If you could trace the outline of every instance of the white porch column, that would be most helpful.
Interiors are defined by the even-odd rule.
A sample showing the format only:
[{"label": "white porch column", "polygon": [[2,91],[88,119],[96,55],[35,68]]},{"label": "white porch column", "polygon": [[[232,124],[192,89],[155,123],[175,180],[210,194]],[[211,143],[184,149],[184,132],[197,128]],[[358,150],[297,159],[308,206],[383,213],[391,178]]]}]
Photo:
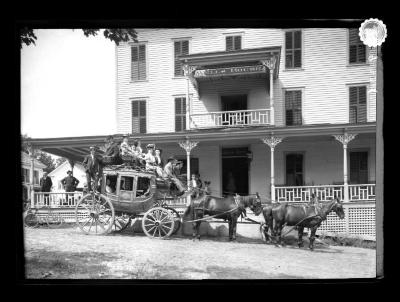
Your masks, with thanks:
[{"label": "white porch column", "polygon": [[[369,103],[368,107],[371,107],[373,103],[376,107],[377,97],[377,47],[370,47],[369,50],[369,55],[368,60],[370,64],[370,70],[369,79],[370,85],[368,93],[369,93]],[[367,121],[374,121],[377,119],[374,117],[370,117],[370,113],[371,109],[367,108]]]},{"label": "white porch column", "polygon": [[[271,125],[275,125],[274,111],[274,104],[273,85],[273,77],[274,71],[276,64],[276,57],[273,56],[269,58],[269,59],[261,61],[263,65],[267,67],[269,70],[269,77],[270,85],[269,83],[270,88],[269,95],[270,99],[270,103],[269,105],[271,110],[270,119],[270,123]],[[268,102],[267,105],[268,107]]]},{"label": "white porch column", "polygon": [[274,166],[274,152],[275,148],[283,139],[283,137],[271,136],[271,137],[263,139],[261,139],[262,141],[270,147],[271,153],[271,165],[270,169],[271,169],[270,173],[271,177],[271,201],[274,202],[275,202],[275,185]]},{"label": "white porch column", "polygon": [[68,159],[68,161],[70,165],[72,173],[73,173],[74,165],[75,165],[75,161],[70,159]]},{"label": "white porch column", "polygon": [[[192,141],[191,142],[187,136],[186,141],[179,142],[180,147],[184,149],[186,151],[187,163],[187,192],[189,192],[189,186],[191,177],[190,174],[190,154],[192,149],[197,146],[198,142]],[[190,204],[191,202],[190,194],[188,194],[187,197],[187,204]]]},{"label": "white porch column", "polygon": [[348,172],[347,163],[347,147],[348,143],[356,137],[356,134],[351,134],[345,133],[342,135],[334,135],[335,139],[342,143],[343,145],[343,169],[344,189],[344,201],[347,202],[349,201],[348,179],[348,175],[347,170]]},{"label": "white porch column", "polygon": [[30,189],[28,193],[31,197],[31,205],[33,208],[34,204],[34,168],[35,152],[36,154],[34,147],[29,143],[27,147],[27,148],[31,162],[30,169],[30,182],[29,187]]}]

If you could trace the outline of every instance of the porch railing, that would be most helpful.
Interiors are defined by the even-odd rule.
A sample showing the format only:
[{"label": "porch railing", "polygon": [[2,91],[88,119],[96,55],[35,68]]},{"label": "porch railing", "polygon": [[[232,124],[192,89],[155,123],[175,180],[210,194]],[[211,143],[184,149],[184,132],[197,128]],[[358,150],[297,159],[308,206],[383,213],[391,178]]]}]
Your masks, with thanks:
[{"label": "porch railing", "polygon": [[48,207],[48,206],[56,208],[68,208],[75,207],[77,203],[83,196],[83,192],[78,191],[74,192],[32,192],[31,199],[31,207],[39,208],[44,207]]},{"label": "porch railing", "polygon": [[[345,188],[344,185],[324,185],[320,186],[291,186],[275,187],[275,194],[277,202],[309,202],[311,198],[311,194],[314,193],[318,197],[320,201],[326,201],[331,199],[335,196],[339,197],[340,200],[344,201],[344,192]],[[348,185],[349,195],[349,201],[375,201],[375,184],[359,184],[355,185]]]},{"label": "porch railing", "polygon": [[352,201],[360,200],[367,201],[371,201],[375,200],[376,196],[375,195],[375,184],[364,184],[360,185],[348,185],[349,189],[349,200]]},{"label": "porch railing", "polygon": [[267,125],[271,124],[271,109],[259,109],[257,110],[251,110],[229,111],[211,112],[200,114],[194,114],[190,115],[193,128],[201,128],[224,127],[249,126],[254,125]]}]

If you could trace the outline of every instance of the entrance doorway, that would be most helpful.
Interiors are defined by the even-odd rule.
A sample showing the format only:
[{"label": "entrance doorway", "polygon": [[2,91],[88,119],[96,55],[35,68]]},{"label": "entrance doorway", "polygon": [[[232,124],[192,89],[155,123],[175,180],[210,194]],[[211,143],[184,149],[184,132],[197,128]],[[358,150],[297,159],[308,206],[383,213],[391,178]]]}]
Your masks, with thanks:
[{"label": "entrance doorway", "polygon": [[222,187],[223,195],[231,195],[237,193],[240,195],[249,195],[249,162],[247,154],[248,154],[248,147],[242,148],[222,148]]},{"label": "entrance doorway", "polygon": [[221,96],[221,111],[230,111],[247,110],[247,95],[228,95],[224,96]]}]

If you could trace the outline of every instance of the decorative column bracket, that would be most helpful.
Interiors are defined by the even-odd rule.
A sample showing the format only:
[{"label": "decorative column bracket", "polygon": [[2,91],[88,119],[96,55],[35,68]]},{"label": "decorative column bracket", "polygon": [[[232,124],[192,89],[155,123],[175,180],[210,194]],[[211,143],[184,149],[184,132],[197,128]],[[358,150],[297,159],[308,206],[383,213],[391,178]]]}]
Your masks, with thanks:
[{"label": "decorative column bracket", "polygon": [[[191,150],[197,146],[198,142],[194,141],[190,141],[188,137],[186,137],[186,141],[183,141],[179,142],[179,146],[185,150],[186,151],[187,161],[187,205],[192,204],[191,195],[189,194],[190,180],[191,176],[190,175],[190,154]],[[194,213],[193,212],[193,206],[192,209],[192,217]]]},{"label": "decorative column bracket", "polygon": [[262,65],[266,66],[270,71],[273,71],[274,70],[276,66],[276,62],[277,60],[275,56],[271,56],[271,57],[265,60],[261,60]]},{"label": "decorative column bracket", "polygon": [[274,164],[274,152],[275,148],[283,139],[283,137],[275,136],[271,135],[270,137],[262,139],[261,140],[270,147],[271,151],[270,155],[271,159],[270,168],[270,184],[271,192],[270,190],[271,196],[271,202],[275,202],[275,183]]},{"label": "decorative column bracket", "polygon": [[180,147],[184,149],[187,153],[188,154],[190,154],[191,150],[195,147],[197,146],[198,142],[192,141],[191,142],[188,138],[186,141],[183,141],[179,142]]},{"label": "decorative column bracket", "polygon": [[346,148],[348,144],[348,143],[354,139],[357,135],[358,134],[351,134],[345,133],[342,135],[333,135],[335,139],[342,143]]},{"label": "decorative column bracket", "polygon": [[272,149],[270,150],[274,150],[277,145],[282,142],[282,141],[284,137],[275,136],[271,136],[268,138],[262,139],[260,139]]},{"label": "decorative column bracket", "polygon": [[183,64],[182,68],[184,72],[184,75],[189,78],[190,81],[198,93],[199,93],[198,83],[194,76],[194,73],[198,67],[199,66],[194,66],[186,64]]}]

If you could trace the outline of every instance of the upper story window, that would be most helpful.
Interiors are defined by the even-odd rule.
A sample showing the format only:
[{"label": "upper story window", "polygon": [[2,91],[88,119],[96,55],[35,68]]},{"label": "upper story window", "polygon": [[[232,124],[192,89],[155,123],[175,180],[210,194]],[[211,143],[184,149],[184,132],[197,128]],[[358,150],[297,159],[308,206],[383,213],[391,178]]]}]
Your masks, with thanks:
[{"label": "upper story window", "polygon": [[301,111],[302,103],[302,91],[300,90],[288,90],[290,91],[285,91],[285,109],[286,125],[288,126],[297,125],[301,125],[302,123],[302,109]]},{"label": "upper story window", "polygon": [[22,176],[23,182],[28,183],[30,183],[30,173],[29,169],[23,168],[22,169]]},{"label": "upper story window", "polygon": [[34,176],[33,174],[34,180],[34,184],[38,185],[39,183],[39,171],[35,170],[34,171]]},{"label": "upper story window", "polygon": [[132,133],[145,133],[147,132],[146,121],[146,101],[144,100],[134,100],[136,101],[132,101]]},{"label": "upper story window", "polygon": [[182,76],[184,75],[182,67],[182,63],[179,61],[177,57],[180,55],[184,55],[189,54],[189,41],[187,40],[181,40],[179,41],[174,41],[174,75],[177,76]]},{"label": "upper story window", "polygon": [[294,31],[286,31],[285,34],[285,68],[301,68],[302,66],[302,34],[301,30],[298,30]]},{"label": "upper story window", "polygon": [[349,105],[350,103],[349,111],[349,123],[362,123],[367,121],[367,92],[366,94],[367,87],[365,86],[356,86],[352,87],[349,87]]},{"label": "upper story window", "polygon": [[186,98],[184,97],[178,97],[180,98],[175,98],[175,130],[176,132],[186,130]]},{"label": "upper story window", "polygon": [[146,62],[146,45],[144,44],[139,44],[141,45],[137,45],[131,46],[131,79],[134,81],[142,80],[146,80],[147,79]]},{"label": "upper story window", "polygon": [[226,41],[226,51],[230,51],[243,49],[242,48],[242,39],[241,35],[230,35],[232,36],[227,36],[225,37]]},{"label": "upper story window", "polygon": [[349,62],[350,64],[357,63],[366,63],[366,47],[360,39],[359,34],[358,35],[359,31],[357,28],[351,28],[353,29],[349,29]]}]

